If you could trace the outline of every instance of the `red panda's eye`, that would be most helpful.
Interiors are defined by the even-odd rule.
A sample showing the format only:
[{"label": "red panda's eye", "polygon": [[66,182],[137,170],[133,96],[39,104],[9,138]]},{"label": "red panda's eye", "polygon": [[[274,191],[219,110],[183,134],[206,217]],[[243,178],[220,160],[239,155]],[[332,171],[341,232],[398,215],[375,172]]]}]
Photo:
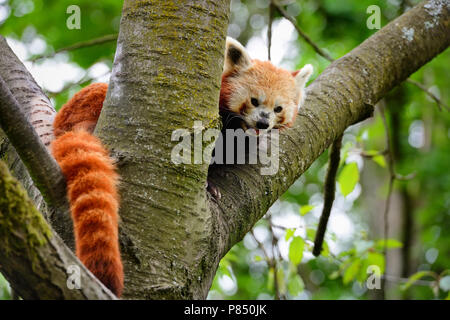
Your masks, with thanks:
[{"label": "red panda's eye", "polygon": [[281,112],[283,108],[281,106],[277,106],[274,110],[276,113],[280,113]]},{"label": "red panda's eye", "polygon": [[252,105],[256,106],[255,107],[259,106],[259,102],[258,99],[254,98],[251,98],[251,101]]}]

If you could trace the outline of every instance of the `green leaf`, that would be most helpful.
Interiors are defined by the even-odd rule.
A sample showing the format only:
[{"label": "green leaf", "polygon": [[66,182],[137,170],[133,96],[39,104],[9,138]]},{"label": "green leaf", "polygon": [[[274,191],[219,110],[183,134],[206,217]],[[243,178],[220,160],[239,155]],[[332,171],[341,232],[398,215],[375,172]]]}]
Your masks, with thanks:
[{"label": "green leaf", "polygon": [[286,232],[285,236],[285,240],[287,241],[294,235],[295,231],[295,229],[287,229]]},{"label": "green leaf", "polygon": [[220,270],[223,276],[224,275],[225,275],[231,278],[232,278],[231,271],[230,273],[230,268],[226,267],[221,267]]},{"label": "green leaf", "polygon": [[261,256],[257,255],[254,256],[254,261],[258,262],[263,261],[263,258]]},{"label": "green leaf", "polygon": [[312,210],[315,206],[311,205],[303,205],[305,206],[301,206],[299,210],[301,216],[304,216],[305,215]]},{"label": "green leaf", "polygon": [[9,287],[7,280],[5,279],[1,273],[0,274],[0,300],[10,300],[11,298]]},{"label": "green leaf", "polygon": [[379,151],[375,150],[368,150],[363,152],[365,153],[365,154],[369,156],[374,156],[379,154]]},{"label": "green leaf", "polygon": [[304,241],[301,237],[297,236],[295,236],[291,242],[289,248],[289,258],[292,263],[297,266],[301,261],[303,256],[304,245]]},{"label": "green leaf", "polygon": [[271,267],[268,272],[268,276],[267,289],[271,291],[273,289],[274,285],[274,269],[275,268]]},{"label": "green leaf", "polygon": [[288,290],[291,296],[296,296],[301,292],[304,290],[304,283],[300,276],[297,274],[295,274],[290,280],[288,284]]},{"label": "green leaf", "polygon": [[385,157],[381,155],[377,155],[372,158],[372,160],[383,168],[387,167],[386,166]]},{"label": "green leaf", "polygon": [[381,274],[384,274],[385,266],[385,258],[383,254],[376,252],[368,252],[367,262],[367,266],[375,265],[379,267],[380,269]]},{"label": "green leaf", "polygon": [[283,279],[285,278],[283,269],[282,268],[278,268],[276,274],[278,286],[278,289],[281,294],[285,294],[286,290],[287,290],[286,285],[286,281]]},{"label": "green leaf", "polygon": [[306,233],[308,241],[309,240],[314,241],[316,233],[316,229],[311,228],[307,228]]},{"label": "green leaf", "polygon": [[353,280],[354,280],[358,273],[360,269],[362,263],[360,259],[355,259],[345,271],[343,278],[343,282],[346,286],[348,284]]},{"label": "green leaf", "polygon": [[346,164],[342,170],[338,178],[338,182],[340,189],[341,193],[345,196],[346,196],[351,193],[354,189],[359,180],[359,173],[357,165],[355,162],[351,162],[353,163]]},{"label": "green leaf", "polygon": [[351,256],[356,254],[356,250],[357,249],[353,248],[346,251],[342,251],[341,253],[339,253],[337,257],[340,258],[342,258],[346,256]]},{"label": "green leaf", "polygon": [[322,249],[321,255],[324,257],[329,257],[330,255],[330,250],[328,244],[325,240],[323,240]]},{"label": "green leaf", "polygon": [[353,147],[353,143],[349,141],[347,141],[341,149],[341,154],[339,166],[340,167],[344,164],[348,156],[349,152],[349,150]]},{"label": "green leaf", "polygon": [[[404,245],[401,242],[395,239],[387,239],[386,244],[387,249],[391,249],[400,248]],[[381,240],[376,241],[375,246],[378,250],[383,250],[384,248],[384,243],[385,243],[384,239],[379,239]]]},{"label": "green leaf", "polygon": [[331,280],[334,280],[338,278],[340,274],[339,271],[340,270],[335,270],[337,271],[333,271],[329,276],[330,281]]}]

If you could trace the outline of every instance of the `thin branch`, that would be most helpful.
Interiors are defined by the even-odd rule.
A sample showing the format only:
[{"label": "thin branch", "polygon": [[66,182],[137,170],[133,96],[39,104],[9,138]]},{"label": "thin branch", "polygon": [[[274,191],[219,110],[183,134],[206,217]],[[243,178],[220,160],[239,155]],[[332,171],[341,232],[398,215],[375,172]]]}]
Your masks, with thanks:
[{"label": "thin branch", "polygon": [[[390,204],[392,196],[393,186],[396,176],[394,166],[394,155],[389,135],[389,129],[386,118],[384,112],[384,105],[380,103],[379,107],[382,120],[384,125],[385,131],[386,146],[388,162],[389,178],[388,186],[388,190],[383,217],[384,221],[384,234],[383,232],[384,241],[383,254],[385,258],[385,270],[387,270],[388,261],[387,252],[387,243],[389,228],[389,220],[388,222]],[[382,290],[385,295],[385,282],[383,278],[382,285]]]},{"label": "thin branch", "polygon": [[111,34],[109,35],[101,36],[101,37],[80,42],[58,49],[54,52],[50,54],[45,55],[37,55],[32,57],[28,59],[28,61],[35,62],[42,59],[45,59],[53,57],[57,54],[63,52],[71,51],[83,48],[89,47],[106,43],[111,42],[117,40],[118,34]]},{"label": "thin branch", "polygon": [[316,52],[321,56],[327,60],[331,62],[335,60],[334,59],[313,42],[309,36],[299,27],[295,19],[288,14],[282,7],[282,6],[277,3],[276,0],[272,0],[271,5],[275,7],[282,16],[292,23],[294,27],[297,31],[300,36],[310,45],[311,45]]},{"label": "thin branch", "polygon": [[329,218],[334,200],[335,194],[336,176],[340,161],[340,151],[342,143],[342,139],[343,135],[340,135],[333,143],[330,149],[329,159],[329,163],[327,173],[325,180],[324,193],[324,205],[317,230],[314,243],[313,254],[315,257],[319,256],[322,250],[322,246]]},{"label": "thin branch", "polygon": [[[275,256],[275,252],[274,241],[275,239],[276,238],[272,237],[272,257],[270,257],[262,242],[259,241],[254,234],[253,230],[252,229],[249,233],[257,244],[259,249],[264,253],[265,259],[268,264],[269,268],[273,268],[274,274],[274,279],[275,299],[279,301],[281,296],[279,290],[279,285],[277,277],[277,269]],[[273,236],[273,232],[272,231],[272,236]]]},{"label": "thin branch", "polygon": [[272,40],[272,32],[274,13],[274,7],[272,3],[270,3],[269,6],[269,18],[267,35],[268,41],[268,59],[270,62],[271,58],[271,54]]},{"label": "thin branch", "polygon": [[[389,275],[385,274],[380,277],[386,281],[397,283],[406,283],[411,280],[408,278],[400,277],[393,275]],[[411,285],[420,286],[427,286],[429,287],[436,283],[434,282],[436,281],[422,280],[421,279],[414,281],[415,282]]]},{"label": "thin branch", "polygon": [[259,248],[260,248],[263,253],[265,257],[267,262],[268,262],[269,266],[271,266],[271,258],[266,250],[264,246],[256,237],[253,230],[252,230],[249,232],[252,237],[257,244]]},{"label": "thin branch", "polygon": [[442,111],[442,107],[443,107],[448,111],[450,111],[450,108],[440,99],[433,93],[427,89],[424,85],[419,82],[416,81],[409,78],[405,80],[407,82],[414,85],[423,91],[435,101],[440,111]]},{"label": "thin branch", "polygon": [[[97,78],[95,77],[87,77],[86,73],[81,79],[75,82],[71,82],[66,84],[61,90],[57,91],[47,91],[46,94],[50,97],[54,97],[76,86],[82,86],[86,84],[91,82]],[[101,77],[105,76],[111,72],[109,69],[108,71],[100,76]]]}]

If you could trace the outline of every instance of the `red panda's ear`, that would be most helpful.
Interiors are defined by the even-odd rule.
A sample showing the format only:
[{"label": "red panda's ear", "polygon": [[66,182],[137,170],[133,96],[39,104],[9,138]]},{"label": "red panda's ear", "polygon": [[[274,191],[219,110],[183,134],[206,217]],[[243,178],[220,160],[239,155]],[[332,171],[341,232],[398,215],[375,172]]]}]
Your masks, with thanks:
[{"label": "red panda's ear", "polygon": [[251,66],[251,61],[250,57],[244,47],[236,40],[230,37],[226,37],[226,45],[224,61],[224,73],[228,73],[237,70],[243,70]]},{"label": "red panda's ear", "polygon": [[297,88],[301,90],[304,88],[306,83],[312,74],[313,72],[313,66],[310,64],[306,64],[302,69],[292,72],[292,74],[294,77],[296,81]]}]

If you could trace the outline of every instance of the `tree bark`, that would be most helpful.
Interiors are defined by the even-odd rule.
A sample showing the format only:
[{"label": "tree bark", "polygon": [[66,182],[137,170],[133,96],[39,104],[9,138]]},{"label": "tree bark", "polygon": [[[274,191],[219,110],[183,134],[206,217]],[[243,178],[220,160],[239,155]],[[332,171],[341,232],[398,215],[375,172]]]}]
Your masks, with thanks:
[{"label": "tree bark", "polygon": [[222,198],[217,202],[209,197],[204,190],[209,164],[175,165],[171,160],[171,150],[178,143],[171,141],[172,132],[177,129],[188,129],[191,138],[198,133],[192,129],[194,120],[202,121],[204,128],[218,128],[218,101],[225,35],[230,2],[207,0],[200,2],[180,1],[170,2],[125,0],[114,66],[107,98],[96,131],[117,159],[122,180],[121,189],[121,240],[125,272],[125,298],[181,299],[206,297],[218,264],[223,255],[250,230],[276,200],[347,127],[370,116],[373,110],[372,106],[390,90],[446,48],[450,42],[448,1],[436,0],[423,2],[386,26],[348,54],[331,64],[308,88],[306,102],[293,128],[285,131],[280,137],[280,162],[278,172],[272,176],[260,175],[260,165],[233,165],[210,173],[210,178],[221,190]]}]

